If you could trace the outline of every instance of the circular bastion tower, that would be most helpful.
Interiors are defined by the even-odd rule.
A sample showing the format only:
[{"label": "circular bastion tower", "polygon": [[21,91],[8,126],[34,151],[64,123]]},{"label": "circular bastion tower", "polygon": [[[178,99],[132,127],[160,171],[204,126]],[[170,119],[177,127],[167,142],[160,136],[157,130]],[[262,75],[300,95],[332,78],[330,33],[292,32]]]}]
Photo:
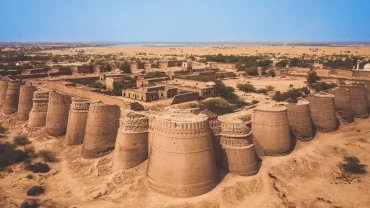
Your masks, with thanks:
[{"label": "circular bastion tower", "polygon": [[7,92],[8,84],[8,80],[5,80],[1,79],[0,82],[0,106],[3,105],[3,104],[5,101],[6,96]]},{"label": "circular bastion tower", "polygon": [[287,113],[289,125],[291,131],[295,136],[297,139],[304,140],[308,140],[312,139],[313,135],[313,130],[310,112],[309,107],[309,103],[306,99],[300,98],[299,98],[297,103],[289,103],[287,106]]},{"label": "circular bastion tower", "polygon": [[221,129],[220,136],[221,134],[220,142],[222,146],[221,157],[221,167],[225,170],[233,174],[245,176],[253,175],[257,173],[258,169],[258,158],[255,151],[254,147],[252,134],[250,126],[251,120],[250,114],[244,115],[232,114],[230,115],[222,116],[219,118],[221,125]]},{"label": "circular bastion tower", "polygon": [[114,153],[113,168],[116,170],[122,170],[129,169],[138,165],[145,161],[148,157],[148,138],[149,120],[147,116],[138,113],[130,110],[125,110],[121,109],[120,127],[118,131],[117,136]]},{"label": "circular bastion tower", "polygon": [[353,116],[357,118],[366,118],[369,116],[368,109],[368,103],[367,90],[364,85],[360,84],[352,84],[354,85],[344,86],[344,88],[349,89],[350,92],[351,104]]},{"label": "circular bastion tower", "polygon": [[17,115],[19,120],[23,121],[27,121],[29,118],[29,114],[32,108],[33,104],[33,98],[34,92],[38,89],[34,86],[30,85],[22,85],[20,88],[20,94],[19,99],[18,110]]},{"label": "circular bastion tower", "polygon": [[253,115],[253,122],[252,126],[253,136],[253,142],[255,146],[255,149],[258,155],[280,155],[288,153],[291,149],[291,142],[289,125],[287,113],[287,109],[285,106],[277,105],[264,105],[254,110]]},{"label": "circular bastion tower", "polygon": [[90,103],[90,101],[85,99],[77,98],[72,98],[72,101],[71,106],[69,112],[67,127],[66,138],[66,145],[79,145],[83,143],[86,127],[87,119]]},{"label": "circular bastion tower", "polygon": [[338,126],[338,121],[336,116],[334,95],[329,94],[324,92],[320,92],[318,93],[312,94],[308,96],[309,105],[313,124],[317,131],[326,132],[331,132],[337,130]]},{"label": "circular bastion tower", "polygon": [[330,94],[334,95],[335,104],[336,110],[338,110],[341,115],[341,117],[349,121],[353,121],[353,117],[351,99],[350,90],[342,87],[338,87],[334,89],[330,89],[329,92]]},{"label": "circular bastion tower", "polygon": [[28,127],[35,128],[42,127],[46,125],[46,117],[47,113],[49,96],[49,92],[40,90],[33,93],[33,105],[31,111],[29,112]]},{"label": "circular bastion tower", "polygon": [[105,104],[101,102],[95,102],[90,104],[87,120],[85,133],[84,140],[82,146],[81,156],[84,158],[94,158],[102,156],[108,153],[114,149],[118,130],[119,126],[120,110],[119,106],[115,105],[111,105]]},{"label": "circular bastion tower", "polygon": [[190,197],[203,194],[213,189],[216,185],[217,173],[214,155],[210,128],[208,123],[208,119],[206,115],[197,115],[189,113],[169,113],[156,117],[154,125],[154,135],[148,164],[147,175],[148,184],[151,189],[157,192],[174,197]]},{"label": "circular bastion tower", "polygon": [[12,80],[8,82],[8,85],[6,95],[3,106],[3,110],[2,110],[4,115],[9,115],[13,113],[17,112],[18,108],[19,98],[20,91],[20,87],[22,82],[19,80]]},{"label": "circular bastion tower", "polygon": [[67,95],[54,91],[53,91],[49,93],[49,98],[47,114],[46,119],[46,133],[51,136],[60,136],[66,133],[67,126],[68,120],[69,110],[71,103],[71,97]]}]

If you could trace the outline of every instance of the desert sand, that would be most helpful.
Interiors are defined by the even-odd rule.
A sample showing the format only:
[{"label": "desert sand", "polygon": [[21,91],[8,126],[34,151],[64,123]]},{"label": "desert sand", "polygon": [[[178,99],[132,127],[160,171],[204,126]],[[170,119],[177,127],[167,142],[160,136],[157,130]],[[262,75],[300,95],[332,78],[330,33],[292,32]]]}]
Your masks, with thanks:
[{"label": "desert sand", "polygon": [[[171,198],[152,192],[148,187],[146,177],[147,162],[129,170],[114,173],[111,168],[113,153],[97,159],[84,159],[80,157],[81,146],[64,146],[65,137],[54,137],[46,136],[43,128],[33,132],[25,127],[25,122],[18,121],[15,114],[10,116],[0,116],[0,121],[8,130],[8,138],[2,138],[3,141],[11,141],[15,135],[26,135],[33,142],[28,146],[34,146],[36,150],[48,149],[55,152],[60,161],[53,163],[48,163],[51,168],[49,173],[34,174],[29,171],[26,171],[23,164],[13,165],[10,172],[2,172],[0,176],[0,207],[18,207],[26,197],[26,192],[32,185],[41,185],[45,187],[45,194],[37,197],[43,207],[81,207],[85,208],[98,207],[206,207],[305,207],[309,208],[328,207],[347,207],[360,208],[370,207],[370,174],[354,175],[343,173],[339,166],[345,156],[356,156],[365,164],[369,165],[370,159],[368,152],[370,145],[368,127],[370,123],[370,119],[357,119],[354,123],[348,124],[342,123],[338,131],[331,133],[317,133],[313,140],[308,142],[298,141],[293,152],[289,155],[277,157],[262,157],[262,167],[255,176],[245,177],[227,174],[219,169],[219,177],[220,183],[211,191],[201,196],[189,198]],[[33,179],[26,179],[27,174],[33,174]]]}]

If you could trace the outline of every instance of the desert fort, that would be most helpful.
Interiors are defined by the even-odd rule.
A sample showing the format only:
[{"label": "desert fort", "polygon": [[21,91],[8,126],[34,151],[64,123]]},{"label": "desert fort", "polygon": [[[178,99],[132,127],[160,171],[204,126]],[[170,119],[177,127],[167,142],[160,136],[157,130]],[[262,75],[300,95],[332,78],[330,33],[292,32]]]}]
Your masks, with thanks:
[{"label": "desert fort", "polygon": [[362,45],[236,44],[169,44],[165,45],[145,44],[0,44],[0,207],[80,207],[84,208],[117,207],[216,208],[220,207],[359,208],[370,207],[370,177],[369,173],[370,151],[370,45]]}]

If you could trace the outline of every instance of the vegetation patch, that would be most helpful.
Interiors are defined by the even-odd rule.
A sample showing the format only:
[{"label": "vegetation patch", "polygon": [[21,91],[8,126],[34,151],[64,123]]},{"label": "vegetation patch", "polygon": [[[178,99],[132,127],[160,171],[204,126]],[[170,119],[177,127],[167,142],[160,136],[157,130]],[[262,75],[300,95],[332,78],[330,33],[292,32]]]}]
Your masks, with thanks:
[{"label": "vegetation patch", "polygon": [[36,199],[25,199],[21,205],[20,208],[35,208],[39,207],[39,205]]},{"label": "vegetation patch", "polygon": [[47,164],[43,163],[36,163],[34,164],[29,165],[28,164],[27,169],[33,172],[34,173],[46,173],[50,171],[50,168]]},{"label": "vegetation patch", "polygon": [[341,165],[341,168],[346,172],[357,174],[363,174],[367,173],[366,166],[366,165],[360,163],[360,160],[356,157],[353,156],[349,157],[344,157],[344,161]]},{"label": "vegetation patch", "polygon": [[35,186],[31,187],[27,192],[27,195],[30,196],[37,196],[43,194],[45,191],[43,187],[41,186]]},{"label": "vegetation patch", "polygon": [[18,136],[14,137],[13,141],[14,145],[19,146],[23,146],[27,145],[31,143],[27,137],[25,136]]},{"label": "vegetation patch", "polygon": [[233,106],[230,105],[225,99],[219,98],[212,98],[214,99],[209,99],[205,101],[202,102],[205,107],[210,111],[219,115],[223,115],[225,114],[232,113],[234,110]]},{"label": "vegetation patch", "polygon": [[43,150],[39,151],[39,156],[43,158],[44,162],[56,162],[57,160],[57,158],[56,158],[54,153],[52,151],[46,150]]},{"label": "vegetation patch", "polygon": [[7,167],[14,164],[21,162],[27,162],[32,158],[35,156],[34,149],[32,148],[26,148],[23,150],[17,149],[17,146],[8,142],[4,142],[6,143],[0,143],[0,170],[2,170]]}]

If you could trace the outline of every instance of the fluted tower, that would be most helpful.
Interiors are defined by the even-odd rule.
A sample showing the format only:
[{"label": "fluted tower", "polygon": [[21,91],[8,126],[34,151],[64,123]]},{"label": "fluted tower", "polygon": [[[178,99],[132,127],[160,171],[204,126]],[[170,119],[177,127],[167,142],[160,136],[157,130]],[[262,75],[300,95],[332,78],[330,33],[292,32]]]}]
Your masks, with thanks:
[{"label": "fluted tower", "polygon": [[358,84],[353,84],[355,85],[345,86],[343,87],[349,89],[350,93],[351,101],[352,112],[354,117],[359,118],[366,118],[369,116],[368,109],[368,103],[367,90],[364,85]]},{"label": "fluted tower", "polygon": [[20,94],[19,99],[18,110],[17,115],[19,120],[23,121],[27,121],[29,118],[29,114],[32,108],[33,104],[33,96],[34,92],[38,89],[34,86],[30,85],[22,85],[20,88]]},{"label": "fluted tower", "polygon": [[336,116],[335,105],[334,95],[322,92],[318,92],[320,93],[313,94],[308,97],[309,105],[313,124],[317,131],[326,132],[331,132],[337,130],[338,126],[338,121]]},{"label": "fluted tower", "polygon": [[67,128],[66,137],[66,145],[78,145],[83,143],[86,127],[88,113],[90,102],[89,100],[82,99],[78,98],[74,98],[73,97],[71,106],[69,112]]},{"label": "fluted tower", "polygon": [[28,127],[34,128],[46,126],[46,117],[47,113],[49,96],[49,92],[40,90],[35,92],[34,91],[33,100],[33,105],[31,110],[29,114]]},{"label": "fluted tower", "polygon": [[251,116],[247,114],[240,118],[241,115],[235,114],[230,115],[222,116],[219,118],[221,125],[221,139],[220,141],[222,146],[221,161],[221,167],[225,170],[233,174],[246,176],[250,175],[254,175],[258,171],[258,167],[257,156],[254,149],[253,138],[250,126],[251,120]]},{"label": "fluted tower", "polygon": [[81,154],[83,158],[93,158],[97,157],[102,156],[110,152],[114,149],[118,130],[119,126],[120,110],[119,106],[115,105],[108,105],[101,102],[96,102],[91,104],[90,105],[87,121],[86,128],[82,150]]},{"label": "fluted tower", "polygon": [[5,100],[8,86],[8,80],[0,80],[0,106],[3,105],[3,104]]},{"label": "fluted tower", "polygon": [[5,115],[9,115],[16,112],[18,109],[19,97],[21,82],[20,80],[12,80],[8,82],[8,86],[5,100],[3,106],[3,114]]},{"label": "fluted tower", "polygon": [[66,133],[67,126],[68,120],[69,110],[71,103],[71,97],[67,95],[63,94],[54,91],[49,93],[49,100],[46,121],[46,133],[51,136],[60,136]]},{"label": "fluted tower", "polygon": [[214,188],[216,184],[217,175],[212,143],[212,139],[207,116],[203,115],[198,115],[187,113],[169,113],[155,118],[154,131],[154,137],[152,143],[147,172],[147,178],[149,186],[154,191],[167,195],[175,197],[190,197],[202,194],[207,192]]},{"label": "fluted tower", "polygon": [[117,136],[114,153],[113,168],[116,170],[122,170],[129,169],[136,166],[145,161],[148,157],[148,138],[149,120],[147,116],[138,113],[130,110],[121,110],[120,126],[118,131]]},{"label": "fluted tower", "polygon": [[339,88],[331,89],[330,88],[329,93],[334,95],[335,105],[336,109],[341,115],[344,119],[348,120],[353,121],[353,115],[352,110],[351,97],[350,90],[342,87],[337,87]]},{"label": "fluted tower", "polygon": [[287,112],[287,108],[283,106],[277,105],[269,106],[265,105],[267,106],[262,106],[254,110],[253,125],[252,123],[253,137],[254,137],[253,142],[255,146],[255,149],[258,155],[277,155],[284,154],[288,153],[291,149],[291,142],[289,126]]},{"label": "fluted tower", "polygon": [[300,98],[297,103],[289,103],[287,106],[287,112],[290,130],[298,139],[305,140],[310,140],[313,136],[313,129],[312,125],[310,112],[309,107],[309,103],[306,99]]}]

